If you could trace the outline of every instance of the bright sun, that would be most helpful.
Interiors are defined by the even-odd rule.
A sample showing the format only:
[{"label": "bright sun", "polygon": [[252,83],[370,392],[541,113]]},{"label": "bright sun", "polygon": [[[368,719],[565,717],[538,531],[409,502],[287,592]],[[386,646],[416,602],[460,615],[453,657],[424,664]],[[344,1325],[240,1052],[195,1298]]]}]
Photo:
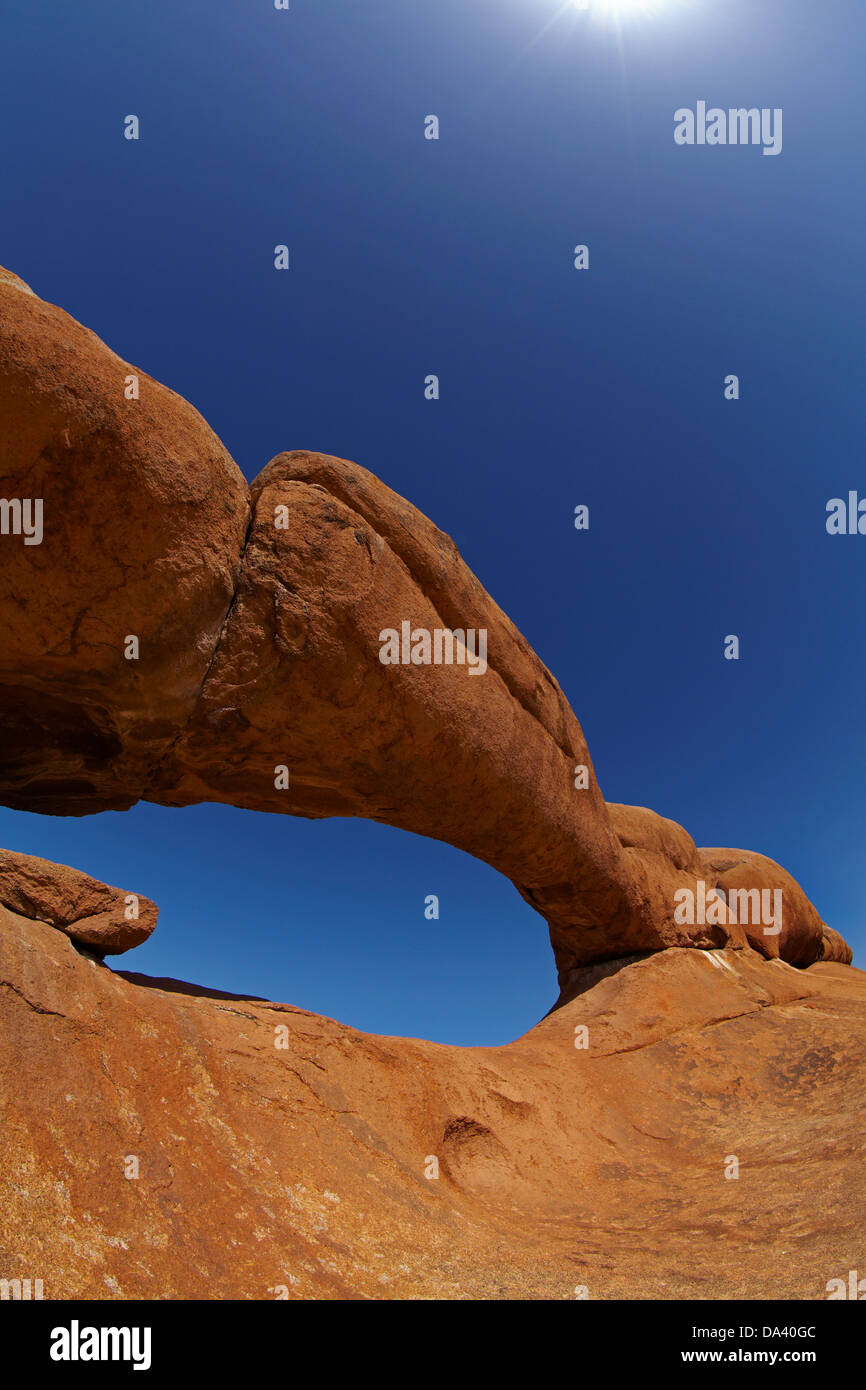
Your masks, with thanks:
[{"label": "bright sun", "polygon": [[572,0],[574,8],[596,14],[618,17],[630,14],[647,13],[658,7],[662,0]]}]

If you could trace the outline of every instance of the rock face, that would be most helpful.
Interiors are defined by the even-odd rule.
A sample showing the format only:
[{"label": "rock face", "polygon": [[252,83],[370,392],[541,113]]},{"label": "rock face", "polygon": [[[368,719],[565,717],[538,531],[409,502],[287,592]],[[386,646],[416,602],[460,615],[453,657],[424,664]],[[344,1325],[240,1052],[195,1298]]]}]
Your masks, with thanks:
[{"label": "rock face", "polygon": [[[140,796],[172,807],[206,799],[305,816],[361,815],[450,842],[499,869],[548,921],[564,1001],[585,964],[671,947],[755,947],[802,965],[844,952],[791,877],[762,856],[723,851],[723,868],[699,852],[684,829],[646,809],[606,805],[578,722],[557,682],[459,557],[453,542],[407,502],[358,465],[306,451],[280,454],[248,489],[229,455],[192,407],[111,352],[90,332],[4,271],[0,276],[0,488],[4,500],[0,608],[6,638],[0,658],[0,803],[16,808],[68,815],[128,807]],[[677,912],[677,894],[714,888],[718,877],[735,889],[782,887],[791,902],[779,940],[748,934],[740,923]],[[383,638],[461,633],[485,636],[485,670],[461,660],[383,664]],[[29,505],[43,506],[39,543]]]},{"label": "rock face", "polygon": [[0,1278],[42,1278],[45,1298],[360,1299],[427,1298],[826,1299],[828,1282],[861,1268],[866,1196],[862,1118],[866,1070],[866,975],[846,965],[820,963],[801,971],[753,952],[670,949],[637,960],[585,967],[576,997],[509,1046],[461,1048],[365,1034],[300,1009],[112,971],[75,951],[60,931],[0,908]]},{"label": "rock face", "polygon": [[699,855],[730,907],[734,892],[756,894],[779,895],[777,900],[781,905],[781,933],[766,932],[763,925],[751,922],[744,928],[749,944],[768,958],[781,958],[795,965],[808,965],[819,959],[834,959],[850,964],[852,957],[850,949],[835,932],[827,936],[830,931],[802,889],[787,871],[768,857],[751,852],[725,849],[702,849]]},{"label": "rock face", "polygon": [[76,943],[102,956],[121,953],[145,941],[156,925],[159,910],[149,898],[109,886],[75,869],[26,855],[0,850],[0,905],[18,916],[40,921],[58,929]]},{"label": "rock face", "polygon": [[[40,300],[16,276],[0,275],[0,499],[42,504],[41,541],[30,544],[23,534],[0,534],[0,611],[4,638],[0,652],[0,755],[4,805],[66,815],[127,808],[141,796],[148,776],[173,741],[193,707],[235,588],[248,511],[246,482],[220,442],[191,405],[118,356],[62,310]],[[139,659],[125,658],[129,637],[138,638]]]},{"label": "rock face", "polygon": [[[42,1279],[46,1298],[819,1298],[862,1259],[866,977],[788,872],[752,851],[698,848],[684,829],[647,808],[605,804],[579,723],[555,680],[434,525],[362,467],[315,453],[279,454],[249,489],[199,414],[7,272],[0,271],[0,620],[0,804],[55,814],[88,814],[146,799],[173,807],[207,799],[300,816],[361,815],[448,841],[496,866],[548,921],[560,978],[559,1007],[515,1044],[465,1049],[367,1035],[293,1007],[110,970],[100,958],[143,941],[156,922],[155,904],[63,866],[0,851],[0,1280]],[[464,633],[449,662],[427,663],[422,635]],[[382,662],[392,631],[409,644],[409,662]]]},{"label": "rock face", "polygon": [[825,924],[823,928],[821,960],[830,962],[834,962],[851,965],[853,958],[852,949],[839,933]]},{"label": "rock face", "polygon": [[[580,792],[574,789],[575,765],[592,766],[581,728],[555,681],[461,560],[451,540],[365,469],[324,455],[296,452],[273,460],[252,487],[253,518],[236,599],[195,713],[146,795],[172,805],[215,799],[254,809],[314,816],[361,815],[450,842],[506,872],[529,902],[566,932],[595,937],[603,953],[617,953],[615,935],[637,930],[631,880],[596,781]],[[415,630],[486,630],[489,669],[476,677],[461,665],[382,665],[381,634],[406,622]],[[275,763],[290,768],[290,786],[275,788]],[[279,507],[288,509],[289,530],[274,526]],[[647,926],[646,944],[659,944],[654,923]]]}]

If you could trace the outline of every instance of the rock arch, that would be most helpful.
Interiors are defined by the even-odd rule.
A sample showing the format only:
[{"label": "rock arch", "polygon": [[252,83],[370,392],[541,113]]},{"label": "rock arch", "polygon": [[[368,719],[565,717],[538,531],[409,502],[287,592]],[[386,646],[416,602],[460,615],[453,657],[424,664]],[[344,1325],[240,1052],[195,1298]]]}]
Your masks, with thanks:
[{"label": "rock arch", "polygon": [[[558,683],[434,524],[364,468],[311,451],[280,453],[249,487],[226,450],[193,406],[118,356],[61,309],[43,302],[18,277],[0,270],[0,497],[43,500],[44,537],[34,546],[10,529],[1,537],[0,604],[5,639],[0,654],[0,803],[15,808],[72,816],[128,807],[141,798],[175,807],[205,800],[310,817],[360,815],[447,841],[495,866],[548,921],[564,1000],[587,964],[674,946],[752,946],[804,966],[819,958],[850,960],[850,952],[780,865],[743,851],[699,851],[684,829],[642,808],[606,805],[581,728]],[[677,923],[674,894],[737,874],[784,890],[790,903],[782,934],[771,939],[732,923]],[[476,680],[460,665],[382,665],[379,634],[404,622],[421,629],[486,631],[489,669]],[[573,785],[577,765],[590,769],[587,788]],[[274,785],[277,765],[289,768],[289,788]],[[138,638],[138,660],[125,659],[124,642]],[[138,377],[138,399],[127,399],[123,383]]]}]

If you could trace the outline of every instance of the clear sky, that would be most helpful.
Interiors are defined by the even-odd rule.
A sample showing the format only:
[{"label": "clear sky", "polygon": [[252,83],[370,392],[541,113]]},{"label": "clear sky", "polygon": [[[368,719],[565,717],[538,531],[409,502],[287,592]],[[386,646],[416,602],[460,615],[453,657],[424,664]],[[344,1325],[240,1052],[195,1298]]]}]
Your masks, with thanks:
[{"label": "clear sky", "polygon": [[[756,849],[784,863],[863,961],[864,723],[866,536],[828,536],[826,501],[857,489],[864,498],[864,98],[866,8],[857,0],[663,0],[622,21],[544,0],[293,0],[285,13],[266,0],[89,0],[85,5],[19,6],[0,17],[1,262],[199,409],[251,479],[277,451],[305,447],[356,459],[441,526],[558,678],[582,722],[604,795],[674,817],[702,844]],[[449,847],[364,821],[307,822],[207,805],[181,810],[142,806],[74,821],[0,810],[0,844],[67,863],[157,900],[162,912],[154,938],[117,965],[288,1001],[366,1029],[465,1043],[502,1042],[528,1029],[556,997],[545,923],[494,870]],[[676,146],[674,110],[709,106],[783,108],[784,146],[775,158],[752,146]],[[273,247],[290,246],[291,270],[273,270]],[[740,661],[723,660],[725,635],[741,637]],[[426,374],[440,375],[441,400],[424,400]],[[440,895],[440,921],[424,920],[424,897]],[[123,139],[125,115],[140,116],[140,140]],[[574,245],[590,246],[589,270],[573,269]],[[577,504],[590,505],[590,531],[573,528]],[[740,376],[740,400],[724,400],[727,374]],[[426,115],[440,117],[440,140],[424,140]]]}]

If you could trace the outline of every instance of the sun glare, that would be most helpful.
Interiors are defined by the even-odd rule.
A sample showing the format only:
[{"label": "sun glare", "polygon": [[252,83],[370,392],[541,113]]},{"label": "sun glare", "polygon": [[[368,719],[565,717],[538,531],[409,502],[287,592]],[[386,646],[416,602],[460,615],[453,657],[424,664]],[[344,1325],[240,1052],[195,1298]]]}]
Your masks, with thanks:
[{"label": "sun glare", "polygon": [[631,15],[648,14],[659,9],[664,0],[572,0],[573,8],[602,17],[622,18]]}]

